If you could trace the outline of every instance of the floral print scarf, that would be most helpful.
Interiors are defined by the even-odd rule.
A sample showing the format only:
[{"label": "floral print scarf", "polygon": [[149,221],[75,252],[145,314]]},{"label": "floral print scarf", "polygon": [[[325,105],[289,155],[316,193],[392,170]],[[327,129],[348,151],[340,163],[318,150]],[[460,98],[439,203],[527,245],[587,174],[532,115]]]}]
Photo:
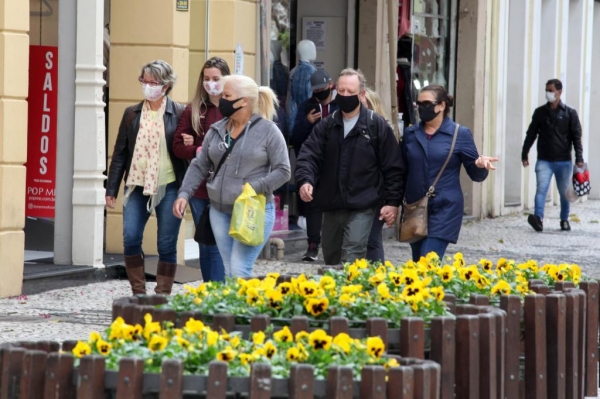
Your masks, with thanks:
[{"label": "floral print scarf", "polygon": [[143,187],[143,194],[152,198],[148,203],[148,211],[151,212],[160,201],[164,195],[164,189],[159,191],[160,175],[160,163],[161,145],[164,145],[165,138],[164,115],[167,101],[165,96],[160,108],[157,112],[153,112],[150,108],[148,101],[144,101],[141,114],[140,123],[126,185],[128,189],[125,195],[125,202],[128,198],[130,193],[138,186]]}]

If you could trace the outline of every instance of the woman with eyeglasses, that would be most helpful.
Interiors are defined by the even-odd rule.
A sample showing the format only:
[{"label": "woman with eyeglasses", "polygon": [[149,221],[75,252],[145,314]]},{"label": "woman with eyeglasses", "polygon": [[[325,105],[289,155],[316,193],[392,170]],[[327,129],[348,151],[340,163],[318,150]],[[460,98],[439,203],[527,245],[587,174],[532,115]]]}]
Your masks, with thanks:
[{"label": "woman with eyeglasses", "polygon": [[[180,119],[173,141],[173,151],[177,157],[189,162],[200,152],[204,139],[211,125],[223,118],[219,108],[219,102],[221,98],[223,89],[222,77],[230,75],[230,70],[226,61],[219,57],[214,57],[206,61],[201,70],[193,100],[185,109]],[[204,281],[224,281],[226,277],[222,259],[217,246],[199,244],[200,254],[200,269]],[[204,210],[209,204],[208,194],[205,180],[190,199],[189,203],[196,226]]]},{"label": "woman with eyeglasses", "polygon": [[[406,161],[407,175],[405,197],[406,203],[413,203],[424,197],[445,163],[452,145],[456,124],[449,116],[450,109],[453,105],[453,98],[448,94],[443,86],[431,84],[420,90],[417,103],[420,122],[405,129],[401,147]],[[460,183],[460,167],[464,166],[469,177],[476,182],[482,182],[487,178],[489,171],[495,169],[493,162],[498,162],[497,158],[479,155],[470,130],[466,127],[460,126],[457,132],[456,142],[449,162],[435,187],[434,196],[428,200],[428,237],[411,244],[412,256],[415,262],[430,252],[435,252],[442,259],[449,243],[457,243],[462,222],[464,207],[463,194]]]},{"label": "woman with eyeglasses", "polygon": [[[272,121],[278,101],[273,91],[267,87],[259,87],[253,79],[239,74],[222,77],[223,90],[219,105],[219,109],[224,119],[212,125],[204,139],[201,150],[191,163],[187,171],[173,208],[173,214],[180,219],[190,199],[202,182],[208,177],[207,186],[211,206],[210,211],[210,221],[217,245],[223,261],[227,277],[251,277],[254,264],[263,247],[267,243],[275,221],[275,211],[273,197],[273,191],[287,182],[290,177],[290,163],[285,139],[276,124]],[[245,183],[249,183],[258,194],[264,194],[266,198],[264,234],[264,240],[261,245],[255,246],[246,245],[230,236],[229,231],[234,203],[241,193]]]},{"label": "woman with eyeglasses", "polygon": [[159,259],[157,270],[155,293],[170,295],[177,266],[177,241],[181,220],[173,216],[172,207],[185,173],[185,162],[175,156],[172,150],[173,137],[184,107],[171,99],[168,95],[176,82],[176,76],[171,66],[165,61],[155,60],[142,67],[139,79],[144,100],[126,109],[120,125],[112,156],[108,177],[106,192],[106,206],[111,209],[115,208],[121,180],[125,177],[125,186],[123,198],[123,237],[126,272],[134,294],[146,294],[143,250],[142,245],[144,228],[151,214],[155,213],[158,225],[157,244]]}]

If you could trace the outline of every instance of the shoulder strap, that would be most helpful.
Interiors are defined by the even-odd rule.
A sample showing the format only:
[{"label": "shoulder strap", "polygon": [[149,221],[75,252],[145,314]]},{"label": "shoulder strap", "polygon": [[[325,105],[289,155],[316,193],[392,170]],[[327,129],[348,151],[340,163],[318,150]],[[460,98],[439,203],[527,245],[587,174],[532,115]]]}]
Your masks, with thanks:
[{"label": "shoulder strap", "polygon": [[[214,179],[231,152],[234,146],[233,144],[230,144],[221,158],[217,167],[214,172],[212,176],[212,179]],[[259,117],[253,121],[248,128],[248,130],[253,127],[256,123],[263,119],[261,118],[263,117]]]},{"label": "shoulder strap", "polygon": [[376,130],[375,127],[376,127],[375,122],[373,118],[374,114],[374,110],[369,110],[369,115],[367,123],[367,129],[366,131],[370,142],[373,147],[378,164],[379,164],[379,160],[378,139],[378,135],[376,132],[373,136],[372,132]]},{"label": "shoulder strap", "polygon": [[435,189],[435,187],[437,184],[446,167],[450,160],[454,149],[458,134],[459,127],[459,123],[455,123],[455,128],[452,142],[449,154],[432,185],[429,189],[426,195],[430,196],[434,193]]}]

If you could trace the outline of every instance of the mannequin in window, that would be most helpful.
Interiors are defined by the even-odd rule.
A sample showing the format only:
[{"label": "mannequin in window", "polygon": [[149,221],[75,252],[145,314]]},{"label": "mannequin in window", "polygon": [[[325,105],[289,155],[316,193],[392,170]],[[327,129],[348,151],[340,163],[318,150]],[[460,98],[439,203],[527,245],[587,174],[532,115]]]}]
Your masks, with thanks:
[{"label": "mannequin in window", "polygon": [[[270,87],[275,92],[280,104],[285,104],[288,90],[289,72],[289,68],[281,62],[282,44],[276,40],[271,40],[271,49],[272,63]],[[287,120],[285,107],[278,107],[276,124],[284,135],[287,135]]]},{"label": "mannequin in window", "polygon": [[402,118],[405,128],[415,123],[416,123],[415,111],[413,101],[411,71],[412,45],[412,39],[406,36],[398,40],[397,66],[396,70],[397,78],[396,85],[398,101],[398,112],[403,113]]},{"label": "mannequin in window", "polygon": [[290,78],[289,87],[286,105],[287,110],[288,132],[292,132],[297,111],[298,105],[312,97],[313,93],[311,89],[311,75],[316,71],[316,67],[310,62],[316,60],[316,46],[311,40],[301,40],[297,46],[297,51],[299,62],[297,66],[290,71]]}]

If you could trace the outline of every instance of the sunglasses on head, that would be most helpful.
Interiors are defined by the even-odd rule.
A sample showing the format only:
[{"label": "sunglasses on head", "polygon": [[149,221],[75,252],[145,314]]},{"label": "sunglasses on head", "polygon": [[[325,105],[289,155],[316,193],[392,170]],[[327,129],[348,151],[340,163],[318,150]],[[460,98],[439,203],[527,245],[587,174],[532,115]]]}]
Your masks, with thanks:
[{"label": "sunglasses on head", "polygon": [[417,106],[419,106],[428,107],[438,105],[439,103],[435,101],[418,101],[416,102]]}]

